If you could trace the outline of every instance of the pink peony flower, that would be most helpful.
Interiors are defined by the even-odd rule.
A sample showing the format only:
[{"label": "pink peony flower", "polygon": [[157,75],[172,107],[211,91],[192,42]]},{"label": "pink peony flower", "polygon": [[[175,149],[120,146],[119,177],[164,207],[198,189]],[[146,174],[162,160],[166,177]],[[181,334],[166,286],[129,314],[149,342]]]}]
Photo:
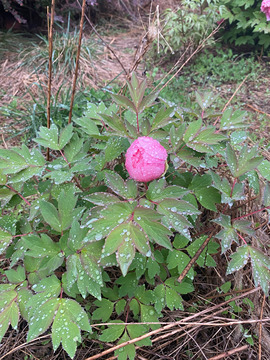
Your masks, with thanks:
[{"label": "pink peony flower", "polygon": [[136,139],[128,149],[126,153],[126,160],[125,165],[130,177],[137,181],[146,182],[159,178],[165,172],[166,168],[167,153],[164,147],[156,140],[150,137],[143,136]]},{"label": "pink peony flower", "polygon": [[270,0],[263,0],[261,6],[261,11],[265,13],[266,15],[267,21],[270,21]]}]

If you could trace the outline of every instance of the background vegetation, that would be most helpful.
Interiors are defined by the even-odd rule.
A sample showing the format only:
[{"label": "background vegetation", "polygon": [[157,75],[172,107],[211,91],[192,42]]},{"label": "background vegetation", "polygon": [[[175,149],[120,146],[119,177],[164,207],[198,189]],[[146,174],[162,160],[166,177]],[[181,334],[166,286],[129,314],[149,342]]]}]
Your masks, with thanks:
[{"label": "background vegetation", "polygon": [[[163,1],[118,1],[116,5],[109,1],[87,1],[84,27],[80,29],[81,3],[56,2],[53,42],[48,38],[46,7],[51,3],[1,0],[1,5],[9,12],[1,20],[0,46],[1,58],[1,104],[0,195],[2,210],[0,221],[1,278],[0,293],[0,336],[2,340],[0,359],[10,356],[15,359],[65,359],[69,357],[86,360],[102,358],[135,359],[200,359],[237,358],[269,359],[269,249],[270,171],[269,132],[270,128],[269,85],[269,24],[260,10],[260,1],[182,1],[180,7],[172,1],[165,6]],[[141,136],[149,136],[159,141],[168,153],[168,168],[164,177],[145,184],[130,179],[125,167],[125,154],[132,141]],[[83,28],[78,76],[70,124],[70,107],[80,32]],[[48,98],[49,45],[52,44],[52,74],[51,93]],[[43,24],[40,28],[35,23],[37,13]]]}]

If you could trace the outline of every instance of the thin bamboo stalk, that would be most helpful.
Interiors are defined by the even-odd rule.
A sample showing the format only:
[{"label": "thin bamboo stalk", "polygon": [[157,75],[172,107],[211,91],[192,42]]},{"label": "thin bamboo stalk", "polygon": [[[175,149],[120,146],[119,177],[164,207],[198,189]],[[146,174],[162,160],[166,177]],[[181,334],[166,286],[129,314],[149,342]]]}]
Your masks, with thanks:
[{"label": "thin bamboo stalk", "polygon": [[[51,95],[52,72],[52,62],[53,42],[53,25],[54,21],[55,5],[55,0],[52,0],[51,9],[51,19],[49,19],[49,10],[47,6],[47,14],[48,32],[49,52],[49,59],[48,80],[47,101],[47,127],[49,130],[50,126],[50,123],[51,109],[50,105]],[[47,152],[46,157],[49,162],[50,158],[49,148],[47,148]]]},{"label": "thin bamboo stalk", "polygon": [[79,38],[77,54],[76,60],[76,64],[73,82],[72,92],[71,99],[70,107],[68,124],[72,123],[71,122],[72,116],[72,112],[74,101],[75,94],[76,88],[76,84],[78,73],[79,64],[81,45],[82,37],[83,27],[85,12],[86,4],[86,0],[83,0],[82,7],[81,17],[80,26]]}]

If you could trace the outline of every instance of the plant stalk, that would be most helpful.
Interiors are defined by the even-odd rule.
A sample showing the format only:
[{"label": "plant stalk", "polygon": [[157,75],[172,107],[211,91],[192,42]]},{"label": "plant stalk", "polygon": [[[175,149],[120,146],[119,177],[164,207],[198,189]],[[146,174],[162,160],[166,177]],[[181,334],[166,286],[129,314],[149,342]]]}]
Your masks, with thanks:
[{"label": "plant stalk", "polygon": [[[49,62],[48,77],[48,81],[47,102],[47,127],[49,130],[50,126],[50,122],[51,110],[50,106],[51,94],[52,72],[52,61],[53,41],[53,26],[54,20],[55,4],[55,0],[52,0],[51,11],[51,19],[49,19],[49,10],[47,6],[47,13],[48,31],[49,51]],[[49,148],[47,148],[47,152],[46,157],[49,162],[50,158]]]},{"label": "plant stalk", "polygon": [[71,99],[70,107],[68,124],[70,124],[71,123],[72,113],[76,88],[76,84],[78,73],[79,63],[81,46],[82,36],[84,19],[86,4],[86,0],[83,0],[82,7],[81,18],[80,25],[80,29],[78,47],[76,60],[76,64],[73,82],[72,92]]}]

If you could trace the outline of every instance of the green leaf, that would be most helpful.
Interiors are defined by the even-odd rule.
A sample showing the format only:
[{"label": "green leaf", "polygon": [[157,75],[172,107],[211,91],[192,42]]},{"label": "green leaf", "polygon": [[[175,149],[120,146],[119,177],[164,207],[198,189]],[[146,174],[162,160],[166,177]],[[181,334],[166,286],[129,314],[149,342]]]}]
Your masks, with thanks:
[{"label": "green leaf", "polygon": [[59,150],[61,149],[58,143],[58,129],[56,125],[54,124],[52,124],[49,130],[47,127],[41,126],[38,133],[39,137],[40,138],[32,139],[36,142],[45,147],[47,147],[53,150]]},{"label": "green leaf", "polygon": [[106,124],[112,129],[116,132],[115,133],[121,136],[125,136],[124,137],[128,136],[127,130],[126,129],[124,123],[121,118],[119,118],[116,114],[112,114],[112,116],[111,116],[104,114],[100,114],[100,116],[105,123]]},{"label": "green leaf", "polygon": [[[209,266],[215,266],[216,264],[210,255],[212,254],[216,254],[218,252],[219,244],[213,241],[210,241],[207,246],[202,252],[196,262],[200,267]],[[197,252],[200,248],[207,237],[205,236],[201,236],[201,237],[193,241],[186,249],[191,257],[193,257]]]},{"label": "green leaf", "polygon": [[[189,256],[183,252],[181,251],[176,250],[172,250],[168,255],[167,259],[168,269],[173,269],[177,267],[179,276],[181,274],[190,261],[191,260]],[[191,268],[188,273],[187,276],[188,278],[193,279],[194,277],[194,270]]]},{"label": "green leaf", "polygon": [[236,175],[238,168],[238,161],[235,153],[233,149],[229,143],[227,144],[226,153],[226,160],[228,165],[231,172],[234,177],[238,177]]},{"label": "green leaf", "polygon": [[[149,322],[159,322],[159,319],[158,314],[153,306],[148,305],[140,304],[141,314],[141,321],[144,322],[148,323]],[[149,324],[150,328],[153,330],[160,328],[160,325],[156,324]]]},{"label": "green leaf", "polygon": [[91,329],[87,315],[80,305],[76,301],[69,299],[59,299],[59,305],[57,313],[56,313],[52,327],[52,340],[54,352],[61,342],[64,349],[68,354],[72,359],[74,357],[76,350],[77,346],[77,342],[81,342],[80,330],[91,332]]},{"label": "green leaf", "polygon": [[213,92],[209,92],[199,93],[197,90],[195,93],[197,103],[198,103],[202,110],[205,110],[211,106],[216,99],[217,99],[218,95],[214,95],[214,93]]},{"label": "green leaf", "polygon": [[25,270],[23,266],[18,266],[16,270],[14,269],[7,270],[6,269],[5,274],[7,277],[9,282],[15,284],[19,284],[23,282],[26,278],[25,274]]},{"label": "green leaf", "polygon": [[[118,360],[125,360],[129,359],[130,360],[134,360],[136,355],[135,345],[133,344],[129,344],[121,348],[116,350],[114,353],[117,357]],[[130,339],[126,331],[125,331],[122,337],[119,341],[118,344],[125,343]]]},{"label": "green leaf", "polygon": [[114,137],[110,137],[105,148],[105,161],[108,162],[113,160],[120,156],[122,152],[126,151],[129,146],[130,146],[129,141],[125,138]]},{"label": "green leaf", "polygon": [[89,135],[96,138],[102,138],[105,136],[101,136],[98,128],[94,121],[89,118],[90,117],[85,116],[80,118],[75,118],[74,121],[76,123],[80,126],[81,126],[84,132]]},{"label": "green leaf", "polygon": [[59,306],[59,299],[53,298],[51,298],[43,303],[40,307],[37,308],[33,315],[30,319],[29,324],[29,330],[27,336],[27,341],[30,341],[37,337],[48,329],[52,322],[55,315],[55,313]]},{"label": "green leaf", "polygon": [[41,213],[45,221],[55,230],[59,232],[61,232],[61,222],[57,210],[53,204],[45,201],[46,200],[41,200],[40,203],[40,207]]},{"label": "green leaf", "polygon": [[231,255],[231,260],[228,265],[227,269],[226,274],[230,274],[241,269],[242,268],[247,264],[249,257],[249,247],[245,245],[244,246],[238,247],[236,252]]},{"label": "green leaf", "polygon": [[18,172],[28,167],[28,165],[25,159],[14,150],[0,149],[0,154],[1,162],[0,166],[3,170],[2,171],[3,174],[13,174]]},{"label": "green leaf", "polygon": [[230,216],[222,214],[221,214],[219,218],[212,221],[224,227],[215,237],[221,240],[221,245],[222,253],[225,253],[231,246],[232,242],[234,242],[238,243],[238,238],[236,230],[235,230],[231,224],[231,220]]},{"label": "green leaf", "polygon": [[107,186],[113,190],[116,194],[124,198],[127,198],[128,196],[127,189],[124,181],[121,177],[120,175],[115,172],[113,173],[106,173],[106,182]]},{"label": "green leaf", "polygon": [[172,198],[170,199],[177,199],[182,197],[190,191],[186,189],[179,186],[174,185],[172,186],[167,186],[165,189],[165,180],[163,179],[159,179],[161,180],[156,180],[151,182],[147,191],[146,196],[149,200],[153,201],[158,202],[161,200]]},{"label": "green leaf", "polygon": [[174,213],[181,215],[197,215],[201,213],[197,208],[188,202],[183,200],[169,199],[165,199],[159,203],[157,207],[157,211],[160,213],[161,209],[166,209]]},{"label": "green leaf", "polygon": [[[130,339],[134,339],[139,337],[143,335],[148,333],[148,326],[139,324],[133,324],[131,325],[127,325],[127,331],[129,335]],[[138,346],[151,346],[152,344],[150,337],[148,337],[135,343]]]},{"label": "green leaf", "polygon": [[227,108],[224,112],[222,116],[220,126],[220,130],[228,130],[240,128],[244,128],[247,126],[245,122],[246,111],[238,110],[234,112],[232,108]]},{"label": "green leaf", "polygon": [[28,235],[23,238],[23,242],[25,246],[30,250],[27,251],[27,255],[34,257],[39,258],[50,256],[57,256],[60,252],[61,250],[59,244],[54,242],[49,236],[45,234],[41,234],[40,236],[36,235]]},{"label": "green leaf", "polygon": [[186,125],[185,124],[181,124],[178,128],[175,128],[173,124],[171,127],[170,132],[170,141],[174,152],[178,152],[177,151],[183,142],[183,136],[186,129]]},{"label": "green leaf", "polygon": [[157,114],[156,115],[154,119],[151,127],[151,131],[156,130],[163,127],[168,124],[174,121],[172,118],[175,112],[174,107],[173,107],[166,108],[161,108]]},{"label": "green leaf", "polygon": [[258,286],[260,284],[265,294],[268,295],[269,290],[270,274],[270,260],[268,255],[253,247],[249,246],[249,251],[251,260],[253,276],[254,280],[255,286]]},{"label": "green leaf", "polygon": [[217,211],[216,204],[219,203],[217,204],[221,203],[221,196],[218,190],[212,187],[206,187],[206,188],[198,190],[195,190],[195,195],[200,204],[207,209],[214,211]]},{"label": "green leaf", "polygon": [[12,236],[8,231],[4,231],[6,230],[0,228],[0,254],[2,254],[8,246],[12,240]]},{"label": "green leaf", "polygon": [[73,211],[76,205],[77,199],[77,197],[71,192],[62,190],[58,199],[59,218],[61,226],[61,231],[65,230],[70,227],[73,221]]},{"label": "green leaf", "polygon": [[69,124],[61,131],[59,139],[59,148],[62,149],[67,145],[72,137],[73,133],[73,128],[72,124]]},{"label": "green leaf", "polygon": [[121,299],[118,301],[117,302],[115,306],[115,310],[118,315],[119,315],[124,312],[126,304],[126,300],[125,299]]},{"label": "green leaf", "polygon": [[0,342],[8,329],[10,324],[14,329],[17,329],[17,326],[19,318],[19,309],[17,303],[16,304],[17,293],[12,286],[6,284],[4,284],[9,286],[5,288],[0,289],[1,293],[0,300],[0,306],[1,310],[0,317],[0,325],[1,323],[0,332]]},{"label": "green leaf", "polygon": [[177,156],[173,155],[169,156],[173,162],[174,166],[176,169],[183,165],[183,161],[184,162],[193,166],[197,168],[203,167],[205,166],[203,161],[201,157],[203,156],[190,148],[185,147],[187,148],[182,148],[177,152]]},{"label": "green leaf", "polygon": [[266,180],[270,181],[270,162],[267,160],[263,160],[259,166],[258,164],[258,169],[261,174]]},{"label": "green leaf", "polygon": [[138,107],[139,112],[141,112],[147,107],[151,106],[154,102],[158,95],[158,92],[154,92],[144,97]]},{"label": "green leaf", "polygon": [[128,97],[121,95],[119,95],[111,93],[111,96],[116,103],[121,106],[123,106],[128,109],[133,110],[135,113],[136,111],[136,106],[132,103],[134,102],[130,101]]},{"label": "green leaf", "polygon": [[152,221],[144,217],[140,216],[138,216],[138,211],[135,217],[134,215],[135,222],[136,221],[151,240],[164,247],[168,249],[171,249],[171,243],[169,239],[168,238],[172,233],[166,227],[159,223],[154,221]]},{"label": "green leaf", "polygon": [[95,310],[94,311],[92,315],[92,320],[100,320],[103,322],[107,322],[111,316],[114,307],[114,303],[104,298],[103,299],[99,301],[100,300],[95,301],[94,304],[99,307]]},{"label": "green leaf", "polygon": [[93,203],[97,205],[104,206],[115,203],[120,202],[122,201],[119,198],[112,194],[103,192],[98,192],[100,193],[93,193],[84,197],[84,199]]},{"label": "green leaf", "polygon": [[175,309],[182,309],[183,311],[183,306],[182,302],[183,300],[181,296],[173,289],[169,287],[166,287],[166,303],[168,308],[172,311]]},{"label": "green leaf", "polygon": [[[125,325],[108,325],[108,328],[102,331],[102,333],[99,337],[99,340],[105,342],[113,342],[120,338],[123,333],[125,329]],[[115,320],[114,323],[118,323],[120,324],[123,322],[120,320]]]},{"label": "green leaf", "polygon": [[198,119],[198,120],[191,123],[189,125],[184,135],[183,140],[187,143],[191,142],[197,135],[200,129],[201,129],[202,123],[202,119]]}]

